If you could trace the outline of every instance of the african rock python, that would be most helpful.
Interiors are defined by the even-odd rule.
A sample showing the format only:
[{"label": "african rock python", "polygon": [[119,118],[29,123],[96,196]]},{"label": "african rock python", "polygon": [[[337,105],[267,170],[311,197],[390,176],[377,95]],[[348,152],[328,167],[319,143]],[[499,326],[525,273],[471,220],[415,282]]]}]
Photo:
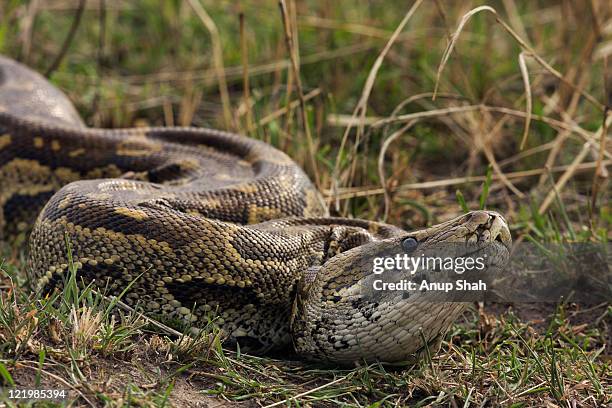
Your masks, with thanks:
[{"label": "african rock python", "polygon": [[259,141],[226,132],[197,128],[143,128],[108,130],[87,128],[65,96],[39,75],[9,59],[0,57],[0,240],[30,229],[36,219],[29,242],[30,270],[42,289],[58,285],[68,270],[67,236],[80,278],[117,294],[134,281],[124,301],[141,307],[148,313],[195,327],[202,326],[212,314],[231,342],[238,342],[243,350],[258,352],[293,344],[297,352],[306,357],[337,362],[410,360],[424,348],[423,339],[434,348],[466,305],[462,303],[429,302],[430,293],[388,301],[369,301],[356,291],[362,279],[372,274],[371,257],[382,250],[404,249],[403,241],[422,249],[440,242],[475,240],[494,243],[500,266],[507,260],[510,235],[503,217],[493,212],[474,212],[426,229],[409,232],[386,224],[356,219],[330,218],[321,196],[301,169],[283,153]]}]

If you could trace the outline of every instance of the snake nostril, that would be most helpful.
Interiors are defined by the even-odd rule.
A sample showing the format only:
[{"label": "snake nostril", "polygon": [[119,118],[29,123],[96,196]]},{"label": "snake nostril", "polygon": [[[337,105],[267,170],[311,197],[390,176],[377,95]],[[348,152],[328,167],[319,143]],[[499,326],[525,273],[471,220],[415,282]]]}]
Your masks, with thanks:
[{"label": "snake nostril", "polygon": [[417,247],[418,246],[418,242],[415,238],[411,237],[407,237],[409,238],[405,238],[402,242],[402,248],[403,248],[405,252],[410,253],[414,251]]},{"label": "snake nostril", "polygon": [[502,244],[504,244],[504,242],[502,238],[501,234],[499,234],[495,237],[494,241],[498,242]]}]

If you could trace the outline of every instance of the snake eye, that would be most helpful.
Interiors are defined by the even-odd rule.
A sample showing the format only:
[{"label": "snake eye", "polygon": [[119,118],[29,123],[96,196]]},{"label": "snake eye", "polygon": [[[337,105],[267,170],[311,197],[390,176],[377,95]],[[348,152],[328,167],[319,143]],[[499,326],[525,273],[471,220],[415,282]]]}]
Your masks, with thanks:
[{"label": "snake eye", "polygon": [[414,251],[417,247],[418,246],[418,242],[415,238],[411,237],[408,237],[402,241],[402,246],[405,252],[410,253]]}]

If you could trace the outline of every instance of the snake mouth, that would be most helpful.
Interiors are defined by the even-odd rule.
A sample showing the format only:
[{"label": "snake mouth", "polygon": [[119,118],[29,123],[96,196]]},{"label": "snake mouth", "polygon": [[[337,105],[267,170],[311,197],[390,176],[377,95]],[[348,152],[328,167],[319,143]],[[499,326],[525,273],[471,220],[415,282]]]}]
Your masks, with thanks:
[{"label": "snake mouth", "polygon": [[422,230],[410,233],[403,237],[401,243],[404,252],[409,254],[416,251],[447,245],[466,244],[466,251],[464,255],[470,255],[484,246],[490,247],[497,251],[509,254],[512,246],[512,240],[507,221],[497,212],[480,210],[471,212],[441,224]]},{"label": "snake mouth", "polygon": [[[471,233],[466,234],[464,239],[468,246],[468,250],[464,256],[475,257],[485,255],[489,255],[489,259],[488,268],[503,268],[507,263],[509,259],[512,246],[512,240],[509,228],[507,222],[501,214],[491,211],[474,211],[463,216],[465,221],[462,227],[466,228]],[[469,250],[472,245],[472,250]]]}]

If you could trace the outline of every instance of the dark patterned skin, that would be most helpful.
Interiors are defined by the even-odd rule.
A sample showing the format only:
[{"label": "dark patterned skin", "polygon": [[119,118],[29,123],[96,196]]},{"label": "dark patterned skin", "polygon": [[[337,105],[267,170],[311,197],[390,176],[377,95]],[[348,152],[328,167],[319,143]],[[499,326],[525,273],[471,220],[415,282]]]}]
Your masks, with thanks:
[{"label": "dark patterned skin", "polygon": [[[408,232],[393,226],[370,221],[329,217],[323,199],[304,173],[288,156],[266,144],[231,133],[199,128],[143,128],[110,130],[86,128],[65,96],[32,70],[0,56],[0,240],[32,229],[29,245],[30,270],[42,290],[59,286],[68,270],[68,240],[79,276],[117,295],[133,281],[124,301],[166,321],[202,328],[212,316],[231,342],[240,344],[241,349],[259,353],[293,343],[298,353],[310,358],[347,363],[360,360],[403,361],[423,349],[423,338],[434,348],[466,304],[437,303],[429,305],[411,300],[390,304],[367,304],[347,295],[370,270],[367,266],[376,250],[399,248],[406,237],[415,237],[421,245],[437,242],[476,240],[495,243],[503,261],[507,258],[510,235],[503,217],[493,212],[475,212],[421,231]],[[387,336],[382,340],[373,340],[381,330]],[[381,316],[374,321],[363,317]]]}]

